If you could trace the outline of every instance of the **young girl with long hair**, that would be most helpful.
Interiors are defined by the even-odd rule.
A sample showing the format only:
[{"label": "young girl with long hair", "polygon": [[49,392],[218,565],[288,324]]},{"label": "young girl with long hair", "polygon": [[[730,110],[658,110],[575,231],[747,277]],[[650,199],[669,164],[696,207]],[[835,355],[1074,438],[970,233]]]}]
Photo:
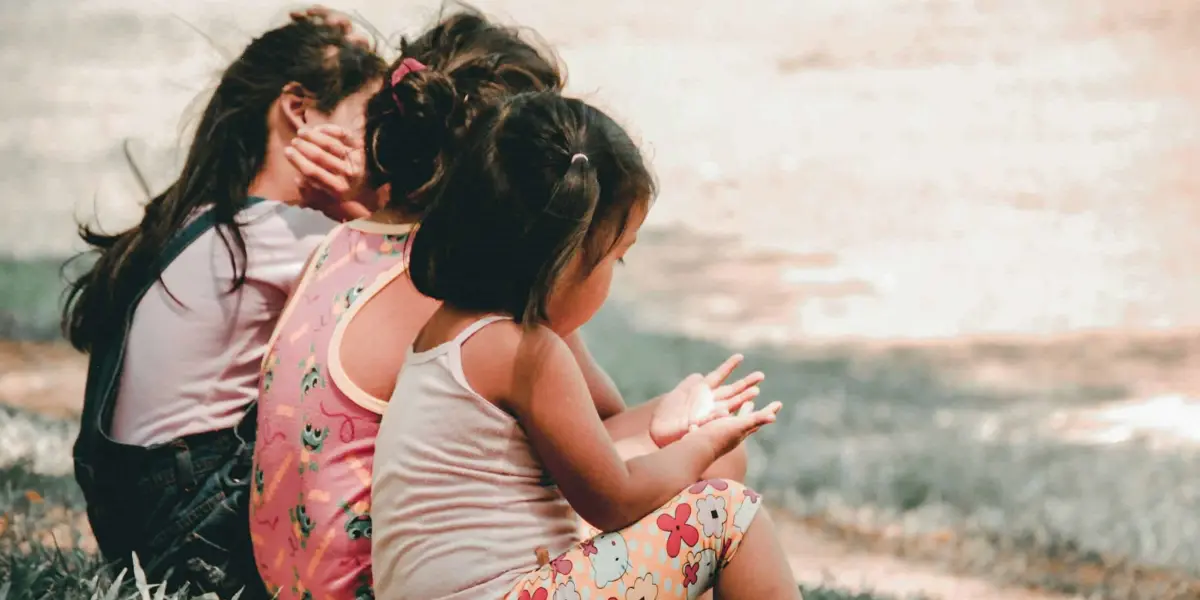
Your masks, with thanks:
[{"label": "young girl with long hair", "polygon": [[[70,288],[63,321],[68,340],[91,357],[81,427],[74,449],[75,475],[85,495],[90,523],[104,557],[125,564],[136,552],[150,580],[163,580],[229,598],[242,588],[242,599],[266,598],[254,564],[246,521],[259,368],[267,341],[309,254],[336,222],[319,212],[294,205],[301,200],[297,173],[284,155],[299,130],[325,123],[360,131],[365,102],[380,87],[387,65],[349,31],[340,18],[320,9],[295,15],[293,21],[253,40],[223,74],[202,115],[181,172],[168,189],[149,203],[139,225],[112,235],[81,227],[81,238],[93,248],[97,260]],[[342,207],[332,203],[324,208],[336,216]]]}]

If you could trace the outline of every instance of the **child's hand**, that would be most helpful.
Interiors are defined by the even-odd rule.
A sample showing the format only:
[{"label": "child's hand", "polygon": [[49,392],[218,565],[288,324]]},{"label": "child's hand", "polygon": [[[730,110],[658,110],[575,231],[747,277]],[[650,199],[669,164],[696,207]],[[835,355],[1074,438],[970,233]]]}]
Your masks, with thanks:
[{"label": "child's hand", "polygon": [[712,420],[729,415],[747,402],[757,397],[760,391],[758,385],[766,378],[762,372],[755,372],[731,384],[723,384],[744,359],[743,355],[735,354],[706,376],[692,374],[661,399],[651,418],[648,434],[660,449],[681,438],[691,430]]},{"label": "child's hand", "polygon": [[311,20],[320,22],[340,29],[350,43],[369,49],[373,47],[370,39],[355,30],[353,22],[347,14],[321,5],[313,5],[304,10],[292,11],[289,15],[293,21]]},{"label": "child's hand", "polygon": [[359,198],[366,196],[367,191],[363,189],[363,160],[362,141],[337,125],[325,124],[299,130],[285,154],[289,161],[301,174],[298,181],[304,205],[321,211],[331,218],[341,221],[368,216],[372,210]]},{"label": "child's hand", "polygon": [[711,420],[698,428],[691,435],[701,436],[710,446],[714,453],[714,460],[723,456],[741,444],[744,440],[763,426],[775,422],[777,414],[783,405],[779,402],[774,402],[761,409],[755,411],[753,403],[746,403],[736,414]]}]

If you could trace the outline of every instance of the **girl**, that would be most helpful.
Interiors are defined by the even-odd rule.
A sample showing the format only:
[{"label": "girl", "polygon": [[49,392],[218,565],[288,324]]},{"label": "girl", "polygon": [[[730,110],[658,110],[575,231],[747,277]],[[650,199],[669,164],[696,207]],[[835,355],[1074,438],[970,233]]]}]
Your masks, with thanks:
[{"label": "girl", "polygon": [[[333,127],[311,128],[296,138],[289,158],[305,176],[310,197],[374,197],[378,186],[390,197],[386,206],[367,219],[347,223],[330,234],[319,248],[271,342],[260,389],[259,444],[256,450],[251,527],[260,570],[269,587],[283,597],[361,598],[370,595],[370,485],[376,430],[407,350],[417,332],[439,304],[415,291],[405,272],[412,223],[424,212],[431,191],[443,183],[447,158],[454,155],[470,122],[485,108],[516,92],[561,89],[562,78],[553,58],[522,40],[515,30],[492,23],[474,11],[463,11],[448,17],[414,41],[404,42],[386,87],[368,104],[365,154],[362,138]],[[619,395],[576,337],[572,338],[581,362],[592,376],[595,401],[604,416],[617,415],[624,407]],[[737,361],[709,376],[719,398],[754,395],[760,374],[728,387],[720,385]],[[615,416],[615,428],[633,429],[632,420]],[[645,417],[638,432],[650,444]],[[358,177],[364,153],[368,178]],[[688,385],[702,385],[698,375]]]},{"label": "girl", "polygon": [[[373,187],[383,187],[389,203],[368,219],[350,222],[332,231],[319,246],[269,344],[259,392],[258,444],[255,450],[250,527],[259,570],[271,593],[281,598],[371,598],[369,489],[375,432],[407,345],[437,304],[418,295],[404,277],[410,225],[423,210],[425,191],[440,183],[444,157],[455,152],[459,134],[478,113],[504,95],[519,91],[561,88],[562,80],[554,62],[521,39],[514,30],[494,24],[475,12],[465,11],[448,16],[415,40],[401,42],[401,56],[392,67],[386,87],[368,101],[366,126]],[[290,154],[294,163],[309,143],[298,140]]]},{"label": "girl", "polygon": [[294,16],[295,21],[256,38],[224,73],[201,118],[181,174],[166,192],[151,201],[140,224],[117,235],[103,235],[83,227],[80,235],[100,254],[90,270],[73,283],[64,313],[64,329],[73,346],[91,354],[81,429],[74,450],[76,476],[87,500],[89,520],[104,556],[124,563],[136,551],[151,581],[169,577],[171,588],[184,584],[228,598],[245,586],[242,598],[266,597],[254,565],[246,524],[253,414],[243,419],[257,395],[258,371],[266,342],[310,251],[335,223],[318,212],[290,205],[300,199],[295,172],[282,153],[300,128],[329,123],[359,130],[365,102],[378,87],[387,66],[349,33],[343,22],[320,10]]},{"label": "girl", "polygon": [[[636,146],[609,117],[584,103],[546,92],[515,96],[476,118],[414,240],[408,269],[416,290],[443,303],[416,336],[379,429],[372,496],[374,573],[379,596],[399,600],[506,598],[514,600],[584,598],[693,599],[715,584],[720,598],[800,598],[758,494],[727,480],[698,481],[703,471],[760,426],[773,422],[780,404],[687,426],[663,449],[628,461],[621,460],[599,417],[578,364],[563,339],[590,319],[607,296],[614,267],[634,242],[655,190]],[[578,544],[573,512],[604,533]],[[687,398],[678,398],[659,410],[686,409]]]}]

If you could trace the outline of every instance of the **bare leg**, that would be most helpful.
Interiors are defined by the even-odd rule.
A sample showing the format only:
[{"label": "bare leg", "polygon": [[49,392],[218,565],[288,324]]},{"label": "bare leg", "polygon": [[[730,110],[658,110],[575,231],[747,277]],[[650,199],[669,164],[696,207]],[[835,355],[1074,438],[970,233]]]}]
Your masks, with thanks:
[{"label": "bare leg", "polygon": [[759,509],[742,539],[739,550],[718,577],[715,590],[722,600],[755,600],[766,598],[785,600],[790,599],[803,600],[775,531],[775,527],[764,507]]}]

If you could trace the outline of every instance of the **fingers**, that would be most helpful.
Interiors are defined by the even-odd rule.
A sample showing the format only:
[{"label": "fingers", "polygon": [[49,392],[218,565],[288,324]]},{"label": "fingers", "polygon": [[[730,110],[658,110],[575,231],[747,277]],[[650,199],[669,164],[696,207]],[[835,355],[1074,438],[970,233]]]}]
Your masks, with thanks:
[{"label": "fingers", "polygon": [[292,11],[288,14],[292,20],[297,21],[309,19],[317,19],[325,21],[334,26],[342,27],[341,20],[342,14],[337,11],[321,5],[313,5],[305,9]]},{"label": "fingers", "polygon": [[760,421],[750,432],[751,435],[756,432],[763,426],[773,423],[777,420],[777,414],[781,407],[781,403],[776,402],[764,409],[769,412],[761,417],[760,416]]},{"label": "fingers", "polygon": [[740,354],[734,354],[727,359],[704,378],[709,387],[714,389],[721,385],[744,360],[744,356]]},{"label": "fingers", "polygon": [[284,152],[289,161],[301,174],[301,184],[322,189],[334,195],[339,198],[350,190],[351,186],[347,178],[341,174],[332,172],[323,165],[316,162],[294,147],[286,147]]},{"label": "fingers", "polygon": [[735,412],[742,408],[759,396],[761,392],[760,387],[754,386],[738,393],[731,398],[724,400],[718,400],[715,405],[721,408],[728,412]]},{"label": "fingers", "polygon": [[330,26],[338,28],[346,36],[346,40],[352,44],[366,48],[371,48],[371,41],[367,36],[359,34],[355,31],[353,22],[347,14],[321,5],[314,5],[304,10],[292,11],[289,15],[292,20],[297,21],[308,19],[319,20]]},{"label": "fingers", "polygon": [[354,45],[372,52],[374,51],[374,45],[372,39],[366,35],[358,34],[352,28],[346,35],[346,40]]},{"label": "fingers", "polygon": [[295,138],[291,147],[319,167],[335,175],[352,181],[357,178],[358,173],[348,153],[339,155],[327,151],[306,140]]},{"label": "fingers", "polygon": [[358,162],[353,157],[359,152],[342,143],[329,134],[329,130],[318,127],[301,131],[292,141],[291,147],[285,149],[285,154],[294,167],[308,180],[308,184],[316,186],[336,195],[344,194],[354,187],[361,175]]},{"label": "fingers", "polygon": [[748,435],[756,431],[763,426],[775,422],[778,413],[782,406],[781,402],[776,401],[771,403],[762,409],[754,410],[754,403],[745,403],[732,419],[738,420],[740,428]]},{"label": "fingers", "polygon": [[773,402],[760,410],[754,410],[753,403],[745,403],[736,414],[723,418],[717,418],[708,422],[701,430],[707,432],[714,444],[719,456],[723,455],[740,444],[762,427],[775,422],[778,413],[782,405],[778,402]]},{"label": "fingers", "polygon": [[300,130],[295,138],[309,142],[329,153],[337,156],[344,157],[354,151],[362,148],[362,140],[356,135],[339,126],[331,124],[324,124],[313,127],[307,127]]},{"label": "fingers", "polygon": [[760,384],[765,380],[765,374],[760,371],[757,371],[746,376],[731,384],[722,385],[714,390],[714,396],[719,401],[729,399],[744,391]]},{"label": "fingers", "polygon": [[710,422],[719,419],[731,416],[729,409],[722,407],[717,407],[710,411],[692,424],[689,430],[693,430]]},{"label": "fingers", "polygon": [[318,19],[323,21],[332,26],[338,27],[345,33],[349,33],[352,27],[352,23],[345,14],[330,8],[320,5],[313,5],[303,10],[291,11],[288,16],[293,20]]},{"label": "fingers", "polygon": [[353,132],[343,127],[332,124],[323,124],[313,128],[313,130],[318,131],[332,138],[353,149],[361,149],[364,145],[364,141],[361,132]]}]

